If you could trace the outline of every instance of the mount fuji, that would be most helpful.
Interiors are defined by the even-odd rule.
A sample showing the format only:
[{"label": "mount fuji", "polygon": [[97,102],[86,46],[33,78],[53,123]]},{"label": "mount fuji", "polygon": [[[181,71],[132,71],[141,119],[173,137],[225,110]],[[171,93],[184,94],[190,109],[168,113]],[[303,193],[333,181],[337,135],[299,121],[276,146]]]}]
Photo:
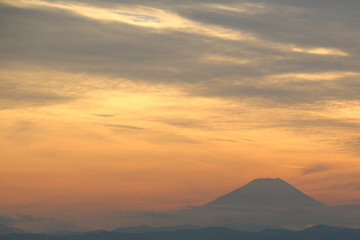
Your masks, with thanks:
[{"label": "mount fuji", "polygon": [[258,231],[269,228],[279,228],[302,229],[311,226],[322,224],[342,226],[357,226],[360,221],[360,205],[329,206],[307,195],[283,180],[279,178],[259,178],[251,181],[245,185],[226,194],[218,197],[202,205],[188,207],[177,211],[150,215],[145,212],[142,216],[147,219],[148,223],[160,226],[174,226],[187,224],[188,225],[204,227],[214,226],[229,227],[235,229],[247,231]]},{"label": "mount fuji", "polygon": [[258,178],[239,188],[229,193],[219,197],[212,201],[204,205],[204,207],[240,207],[244,206],[273,207],[280,207],[320,207],[326,205],[310,197],[286,182],[279,178]]}]

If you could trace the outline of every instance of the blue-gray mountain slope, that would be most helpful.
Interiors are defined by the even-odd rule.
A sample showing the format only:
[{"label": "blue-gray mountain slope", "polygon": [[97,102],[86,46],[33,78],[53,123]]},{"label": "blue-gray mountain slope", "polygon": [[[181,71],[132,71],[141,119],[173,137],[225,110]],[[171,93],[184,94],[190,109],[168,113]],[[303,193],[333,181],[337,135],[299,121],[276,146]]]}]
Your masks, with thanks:
[{"label": "blue-gray mountain slope", "polygon": [[278,178],[274,179],[270,178],[260,178],[252,181],[242,187],[220,197],[204,205],[205,207],[232,206],[250,206],[273,207],[315,207],[324,206],[324,204],[308,196],[286,182]]}]

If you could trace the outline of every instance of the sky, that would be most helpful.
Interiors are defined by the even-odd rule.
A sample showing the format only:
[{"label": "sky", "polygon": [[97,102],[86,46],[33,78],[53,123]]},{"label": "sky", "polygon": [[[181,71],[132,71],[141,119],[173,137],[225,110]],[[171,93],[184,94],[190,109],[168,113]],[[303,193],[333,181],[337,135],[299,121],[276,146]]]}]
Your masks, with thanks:
[{"label": "sky", "polygon": [[[316,199],[329,205],[360,204],[360,35],[358,11],[360,4],[359,0],[303,0],[299,1],[281,0],[181,0],[116,0],[95,1],[0,0],[0,223],[22,223],[24,228],[40,230],[47,228],[65,226],[113,227],[120,222],[121,214],[131,211],[164,211],[202,205],[259,177],[279,177]],[[110,214],[113,220],[106,220]]]}]

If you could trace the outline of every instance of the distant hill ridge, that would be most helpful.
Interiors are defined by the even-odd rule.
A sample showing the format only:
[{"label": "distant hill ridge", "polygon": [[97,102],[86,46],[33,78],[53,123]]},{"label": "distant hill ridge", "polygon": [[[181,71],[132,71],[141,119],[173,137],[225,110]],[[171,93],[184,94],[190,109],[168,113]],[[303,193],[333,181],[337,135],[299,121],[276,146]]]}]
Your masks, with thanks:
[{"label": "distant hill ridge", "polygon": [[259,232],[246,232],[220,227],[212,227],[193,230],[182,230],[158,232],[133,233],[113,232],[106,231],[98,232],[89,232],[81,234],[63,236],[25,233],[21,234],[15,233],[3,235],[0,235],[0,240],[83,240],[155,240],[208,240],[261,240],[285,240],[292,239],[305,240],[309,239],[324,240],[360,240],[360,229],[356,229],[333,227],[322,225],[299,231],[281,230],[266,230]]},{"label": "distant hill ridge", "polygon": [[286,182],[279,178],[258,178],[241,187],[210,202],[204,205],[204,207],[231,206],[252,206],[275,207],[315,207],[324,206],[326,205],[310,197]]},{"label": "distant hill ridge", "polygon": [[2,224],[0,224],[0,234],[18,233],[23,233],[23,231],[21,229],[12,227]]}]

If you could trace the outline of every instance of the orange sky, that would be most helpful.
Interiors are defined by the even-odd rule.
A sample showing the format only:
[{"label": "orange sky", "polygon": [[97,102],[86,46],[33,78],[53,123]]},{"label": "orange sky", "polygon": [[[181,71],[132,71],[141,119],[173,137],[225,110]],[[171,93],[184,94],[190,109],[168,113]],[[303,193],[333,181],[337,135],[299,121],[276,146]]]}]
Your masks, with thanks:
[{"label": "orange sky", "polygon": [[[181,11],[195,6],[151,6],[144,2],[137,5],[90,2],[55,3],[25,0],[15,2],[1,0],[2,12],[16,11],[14,15],[5,14],[6,35],[0,49],[9,49],[2,60],[0,95],[0,214],[9,215],[17,213],[58,217],[65,220],[81,222],[82,215],[115,210],[168,210],[203,204],[258,177],[279,177],[318,200],[330,205],[359,203],[360,167],[359,157],[360,99],[355,95],[360,72],[345,64],[355,60],[356,54],[350,54],[345,46],[330,42],[324,45],[304,43],[299,40],[278,39],[263,36],[258,32],[189,18]],[[203,10],[231,17],[237,12],[251,14],[276,14],[277,6],[262,4],[230,5],[202,4]],[[154,41],[164,41],[164,45],[147,46],[146,37]],[[101,51],[112,44],[119,46],[118,50]],[[203,45],[204,50],[195,57],[190,54]],[[240,44],[246,45],[242,53],[233,52]],[[49,19],[49,13],[56,17],[50,25],[42,19]],[[336,69],[324,67],[338,62],[341,66]],[[308,67],[309,60],[315,67]],[[74,57],[71,51],[79,51]],[[26,30],[15,30],[20,26]],[[57,40],[56,35],[65,37]],[[11,22],[14,17],[18,22]]]}]

